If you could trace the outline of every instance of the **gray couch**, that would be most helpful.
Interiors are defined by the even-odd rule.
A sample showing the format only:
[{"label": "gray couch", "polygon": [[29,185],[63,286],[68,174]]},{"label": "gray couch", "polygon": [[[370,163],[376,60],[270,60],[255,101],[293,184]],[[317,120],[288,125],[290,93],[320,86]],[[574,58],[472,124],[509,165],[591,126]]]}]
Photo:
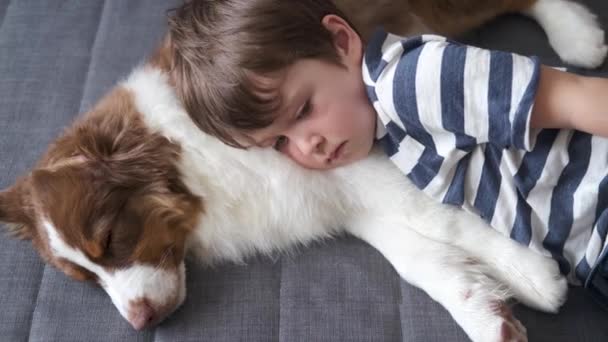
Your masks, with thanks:
[{"label": "gray couch", "polygon": [[[29,243],[10,239],[2,233],[0,237],[0,341],[371,341],[467,341],[466,336],[445,311],[421,291],[400,280],[389,264],[373,249],[361,241],[348,237],[316,244],[288,256],[254,258],[246,265],[226,265],[213,269],[204,269],[193,263],[188,264],[188,299],[177,312],[155,329],[137,333],[122,319],[103,290],[94,286],[72,281],[52,267],[45,267]],[[0,187],[4,188],[32,166],[48,144],[78,113],[83,112],[148,53],[164,30],[165,11],[177,1],[153,0],[11,0],[0,0]],[[595,304],[581,288],[574,288],[560,315],[549,315],[518,306],[515,312],[528,328],[531,341],[608,341],[608,313]],[[462,38],[467,42],[481,46],[539,55],[544,62],[556,66],[559,62],[545,40],[544,34],[533,22],[518,16],[502,18]],[[608,3],[604,0],[586,0],[587,4],[599,14],[604,26],[608,28]],[[607,63],[598,72],[608,72]]]}]

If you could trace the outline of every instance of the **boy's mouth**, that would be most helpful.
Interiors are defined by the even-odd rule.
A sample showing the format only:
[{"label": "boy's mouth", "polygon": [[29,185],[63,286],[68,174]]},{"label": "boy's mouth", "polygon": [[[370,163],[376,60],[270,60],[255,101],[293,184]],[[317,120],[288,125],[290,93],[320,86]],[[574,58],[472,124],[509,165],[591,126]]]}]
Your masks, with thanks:
[{"label": "boy's mouth", "polygon": [[345,141],[343,142],[337,146],[337,148],[330,154],[329,159],[330,162],[334,162],[339,159],[342,154],[345,144],[346,146],[347,141]]}]

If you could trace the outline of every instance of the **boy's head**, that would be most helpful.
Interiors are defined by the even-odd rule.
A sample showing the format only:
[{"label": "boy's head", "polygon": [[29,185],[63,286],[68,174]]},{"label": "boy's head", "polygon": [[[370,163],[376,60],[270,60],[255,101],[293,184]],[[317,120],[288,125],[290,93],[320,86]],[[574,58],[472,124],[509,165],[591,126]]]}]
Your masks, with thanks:
[{"label": "boy's head", "polygon": [[170,35],[174,53],[172,72],[179,95],[191,117],[202,130],[217,137],[228,144],[239,147],[253,146],[274,147],[305,167],[321,169],[333,168],[364,157],[368,154],[373,142],[376,118],[375,113],[365,93],[361,70],[363,49],[361,39],[342,14],[329,0],[194,0],[175,10],[170,19]]}]

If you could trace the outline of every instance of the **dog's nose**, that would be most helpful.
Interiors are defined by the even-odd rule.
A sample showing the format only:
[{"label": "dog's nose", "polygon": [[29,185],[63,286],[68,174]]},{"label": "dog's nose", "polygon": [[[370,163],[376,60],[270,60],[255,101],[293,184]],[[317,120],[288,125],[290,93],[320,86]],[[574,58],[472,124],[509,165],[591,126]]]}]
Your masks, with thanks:
[{"label": "dog's nose", "polygon": [[132,325],[134,329],[138,330],[142,330],[148,326],[154,321],[155,317],[155,312],[153,308],[144,300],[137,303],[131,306],[130,309],[128,321]]}]

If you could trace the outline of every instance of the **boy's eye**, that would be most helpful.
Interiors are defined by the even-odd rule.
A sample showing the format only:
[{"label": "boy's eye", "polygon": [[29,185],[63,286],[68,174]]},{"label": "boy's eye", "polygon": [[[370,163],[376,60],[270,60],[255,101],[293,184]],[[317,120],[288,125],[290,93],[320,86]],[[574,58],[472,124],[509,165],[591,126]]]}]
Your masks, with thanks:
[{"label": "boy's eye", "polygon": [[288,140],[288,138],[284,136],[279,136],[275,141],[273,145],[273,148],[278,151],[281,151],[284,147],[286,144]]},{"label": "boy's eye", "polygon": [[305,117],[310,113],[311,109],[311,105],[310,100],[307,100],[298,113],[296,117],[296,120],[299,120]]}]

